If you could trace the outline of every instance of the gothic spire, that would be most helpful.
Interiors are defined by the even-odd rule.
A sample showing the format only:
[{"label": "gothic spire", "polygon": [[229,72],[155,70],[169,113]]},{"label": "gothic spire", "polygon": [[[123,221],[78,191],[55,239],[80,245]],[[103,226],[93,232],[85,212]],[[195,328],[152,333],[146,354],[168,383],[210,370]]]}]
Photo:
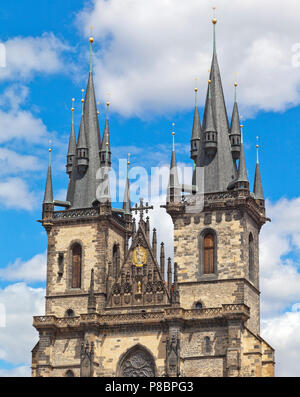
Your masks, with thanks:
[{"label": "gothic spire", "polygon": [[100,167],[100,158],[99,154],[101,143],[95,94],[92,70],[92,46],[94,39],[90,36],[90,68],[88,82],[85,97],[83,104],[81,126],[77,144],[77,149],[83,149],[78,146],[86,145],[86,151],[80,151],[80,157],[76,156],[75,162],[68,189],[67,200],[71,202],[71,208],[87,208],[91,207],[96,198],[96,191],[99,185],[97,173]]},{"label": "gothic spire", "polygon": [[160,266],[161,274],[164,280],[165,276],[165,255],[164,244],[165,243],[161,242],[160,259]]},{"label": "gothic spire", "polygon": [[235,81],[234,85],[235,89],[234,99],[234,103],[231,121],[230,134],[231,148],[233,159],[236,160],[239,158],[240,154],[240,142],[241,136],[240,125],[240,121],[238,108],[237,99],[237,84]]},{"label": "gothic spire", "polygon": [[88,313],[94,313],[96,310],[96,299],[94,293],[94,269],[92,269],[91,272],[91,276],[89,293],[88,300]]},{"label": "gothic spire", "polygon": [[249,187],[249,183],[247,173],[245,157],[244,151],[243,140],[243,125],[241,125],[241,145],[239,164],[238,175],[237,182],[239,186],[241,182],[243,185],[244,183],[244,187],[248,188]]},{"label": "gothic spire", "polygon": [[53,191],[52,182],[51,163],[51,148],[49,148],[49,154],[48,169],[46,183],[45,191],[44,196],[43,204],[52,204],[53,202]]},{"label": "gothic spire", "polygon": [[229,135],[229,126],[221,78],[217,57],[216,46],[216,35],[215,31],[217,20],[213,18],[214,35],[213,46],[213,53],[209,79],[210,83],[208,87],[202,127],[204,130],[213,120],[216,133],[214,138],[216,138],[216,150],[214,154],[211,150],[205,150],[206,143],[205,140],[205,130],[202,134],[199,153],[196,162],[197,167],[204,167],[204,193],[226,191],[230,182],[236,178],[236,169],[232,156]]},{"label": "gothic spire", "polygon": [[[171,158],[170,171],[168,188],[167,189],[167,203],[172,202],[180,202],[181,198],[181,191],[179,182],[177,166],[176,162],[175,147],[175,133],[173,128],[172,134],[173,138],[173,142]],[[172,125],[174,129],[174,122]]]},{"label": "gothic spire", "polygon": [[74,124],[74,103],[75,99],[73,97],[72,99],[72,109],[71,107],[72,115],[72,119],[71,130],[70,135],[68,149],[67,158],[66,173],[70,175],[72,171],[74,160],[74,158],[76,154],[76,140]]},{"label": "gothic spire", "polygon": [[153,257],[154,256],[156,260],[157,258],[157,238],[156,230],[154,227],[153,231],[152,244]]},{"label": "gothic spire", "polygon": [[110,183],[109,174],[110,168],[109,164],[108,143],[106,143],[105,164],[100,170],[101,174],[100,183],[100,190],[99,199],[101,203],[104,203],[111,202],[110,189]]},{"label": "gothic spire", "polygon": [[[260,170],[259,164],[258,151],[259,147],[258,142],[256,146],[257,154],[257,158],[256,165],[254,182],[254,186],[253,191],[256,199],[260,200],[264,200],[264,198],[262,186]],[[258,137],[257,138],[258,140]]]},{"label": "gothic spire", "polygon": [[199,88],[195,87],[195,105],[194,116],[192,133],[191,142],[191,158],[195,161],[197,157],[199,149],[200,144],[201,132],[201,124],[197,103],[197,95],[198,89]]},{"label": "gothic spire", "polygon": [[107,105],[106,118],[105,125],[102,142],[100,153],[100,156],[101,166],[105,166],[106,156],[106,150],[108,150],[108,165],[111,166],[111,152],[110,145],[109,126],[109,109],[110,103],[108,100],[106,104]]},{"label": "gothic spire", "polygon": [[130,154],[128,154],[127,167],[127,172],[125,186],[124,197],[123,204],[123,208],[125,215],[131,215],[131,209],[130,191],[129,172],[130,158]]}]

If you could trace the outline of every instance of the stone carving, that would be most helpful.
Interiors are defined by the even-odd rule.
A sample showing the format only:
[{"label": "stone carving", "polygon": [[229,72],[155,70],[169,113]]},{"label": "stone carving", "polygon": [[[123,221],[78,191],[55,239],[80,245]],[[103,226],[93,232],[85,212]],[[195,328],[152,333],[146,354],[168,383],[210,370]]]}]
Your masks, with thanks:
[{"label": "stone carving", "polygon": [[93,371],[94,351],[94,345],[93,341],[89,346],[89,341],[88,343],[87,341],[85,346],[83,342],[81,346],[80,363],[80,376],[83,377],[92,377],[93,375]]},{"label": "stone carving", "polygon": [[123,377],[154,377],[155,375],[154,367],[154,363],[153,359],[148,352],[141,348],[135,348],[127,353],[121,365],[120,375]]},{"label": "stone carving", "polygon": [[166,340],[166,376],[173,376],[175,377],[180,375],[179,361],[180,357],[179,355],[180,349],[180,342],[179,337],[174,334],[173,334],[171,338],[171,341],[168,337]]}]

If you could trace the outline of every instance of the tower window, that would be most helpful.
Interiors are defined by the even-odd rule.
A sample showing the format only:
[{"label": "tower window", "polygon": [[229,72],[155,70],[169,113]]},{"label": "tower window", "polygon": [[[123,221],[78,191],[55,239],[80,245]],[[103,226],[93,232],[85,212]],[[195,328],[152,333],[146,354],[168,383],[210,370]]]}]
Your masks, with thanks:
[{"label": "tower window", "polygon": [[74,317],[75,315],[74,311],[72,309],[68,309],[66,312],[66,316],[69,317]]},{"label": "tower window", "polygon": [[213,234],[209,233],[204,238],[204,274],[209,274],[214,272],[214,244],[215,246],[214,238]]},{"label": "tower window", "polygon": [[203,307],[201,302],[199,300],[197,303],[196,301],[195,307],[197,310],[201,310],[202,308]]},{"label": "tower window", "polygon": [[206,354],[207,352],[207,354],[211,352],[211,346],[210,339],[208,336],[204,338],[205,352]]},{"label": "tower window", "polygon": [[120,268],[120,251],[119,244],[114,244],[113,249],[113,269],[114,277],[116,278],[119,272]]},{"label": "tower window", "polygon": [[81,278],[82,258],[82,250],[80,245],[79,244],[75,244],[72,249],[72,288],[81,288]]},{"label": "tower window", "polygon": [[69,370],[67,371],[65,376],[68,377],[74,377],[74,372],[71,370]]},{"label": "tower window", "polygon": [[249,242],[248,247],[249,253],[248,251],[249,259],[249,279],[252,281],[254,281],[254,245],[253,236],[251,232],[249,235]]}]

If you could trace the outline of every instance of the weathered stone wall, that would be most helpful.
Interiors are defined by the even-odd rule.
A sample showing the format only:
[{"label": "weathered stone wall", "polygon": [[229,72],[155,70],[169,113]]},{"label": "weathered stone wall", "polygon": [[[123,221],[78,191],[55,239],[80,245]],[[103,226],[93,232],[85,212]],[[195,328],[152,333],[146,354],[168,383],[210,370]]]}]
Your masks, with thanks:
[{"label": "weathered stone wall", "polygon": [[216,277],[219,279],[239,278],[246,277],[245,266],[243,259],[241,245],[241,237],[244,231],[244,227],[241,221],[239,210],[231,214],[219,212],[213,212],[210,216],[210,222],[208,223],[204,213],[194,216],[186,215],[183,217],[179,217],[175,220],[174,229],[174,261],[178,263],[179,269],[179,282],[186,282],[206,280],[214,275],[201,275],[200,270],[199,241],[201,233],[206,229],[211,229],[215,231],[217,238],[217,250]]},{"label": "weathered stone wall", "polygon": [[[47,289],[46,310],[47,315],[53,314],[59,316],[64,316],[67,309],[72,308],[76,314],[87,313],[87,294],[89,290],[90,284],[91,269],[94,268],[95,274],[95,293],[106,293],[106,284],[107,266],[112,260],[113,245],[117,242],[120,246],[120,263],[124,258],[124,240],[123,236],[118,229],[111,227],[106,223],[92,222],[88,223],[76,224],[69,224],[52,227],[48,237]],[[79,243],[82,248],[82,267],[81,288],[77,289],[71,288],[72,270],[72,254],[71,250],[74,243]],[[63,254],[63,274],[59,277],[59,254]],[[101,310],[103,306],[103,297],[97,297],[97,309]]]},{"label": "weathered stone wall", "polygon": [[187,377],[224,377],[224,357],[210,357],[208,358],[188,359],[184,361],[184,375]]}]

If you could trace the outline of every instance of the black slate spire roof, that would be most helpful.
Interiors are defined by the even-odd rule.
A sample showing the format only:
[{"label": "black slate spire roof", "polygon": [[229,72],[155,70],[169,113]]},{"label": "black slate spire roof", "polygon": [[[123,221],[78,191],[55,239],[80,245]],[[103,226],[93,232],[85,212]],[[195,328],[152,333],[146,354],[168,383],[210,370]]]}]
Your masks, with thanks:
[{"label": "black slate spire roof", "polygon": [[257,158],[256,165],[254,182],[254,186],[253,191],[256,199],[260,200],[264,200],[264,196],[262,186],[260,170],[259,164],[258,153],[258,144],[256,145],[257,151]]},{"label": "black slate spire roof", "polygon": [[52,182],[51,163],[51,150],[49,147],[49,159],[47,175],[45,190],[43,204],[52,204],[53,202],[53,191]]},{"label": "black slate spire roof", "polygon": [[[202,134],[199,153],[196,162],[197,167],[204,167],[204,193],[211,192],[217,192],[226,191],[229,184],[236,179],[236,168],[232,157],[230,140],[229,135],[229,126],[220,72],[215,47],[215,38],[214,41],[214,48],[209,79],[210,83],[207,92],[206,101],[202,126],[203,131]],[[205,130],[212,121],[217,133],[217,150],[214,156],[209,156],[205,151]]]}]

